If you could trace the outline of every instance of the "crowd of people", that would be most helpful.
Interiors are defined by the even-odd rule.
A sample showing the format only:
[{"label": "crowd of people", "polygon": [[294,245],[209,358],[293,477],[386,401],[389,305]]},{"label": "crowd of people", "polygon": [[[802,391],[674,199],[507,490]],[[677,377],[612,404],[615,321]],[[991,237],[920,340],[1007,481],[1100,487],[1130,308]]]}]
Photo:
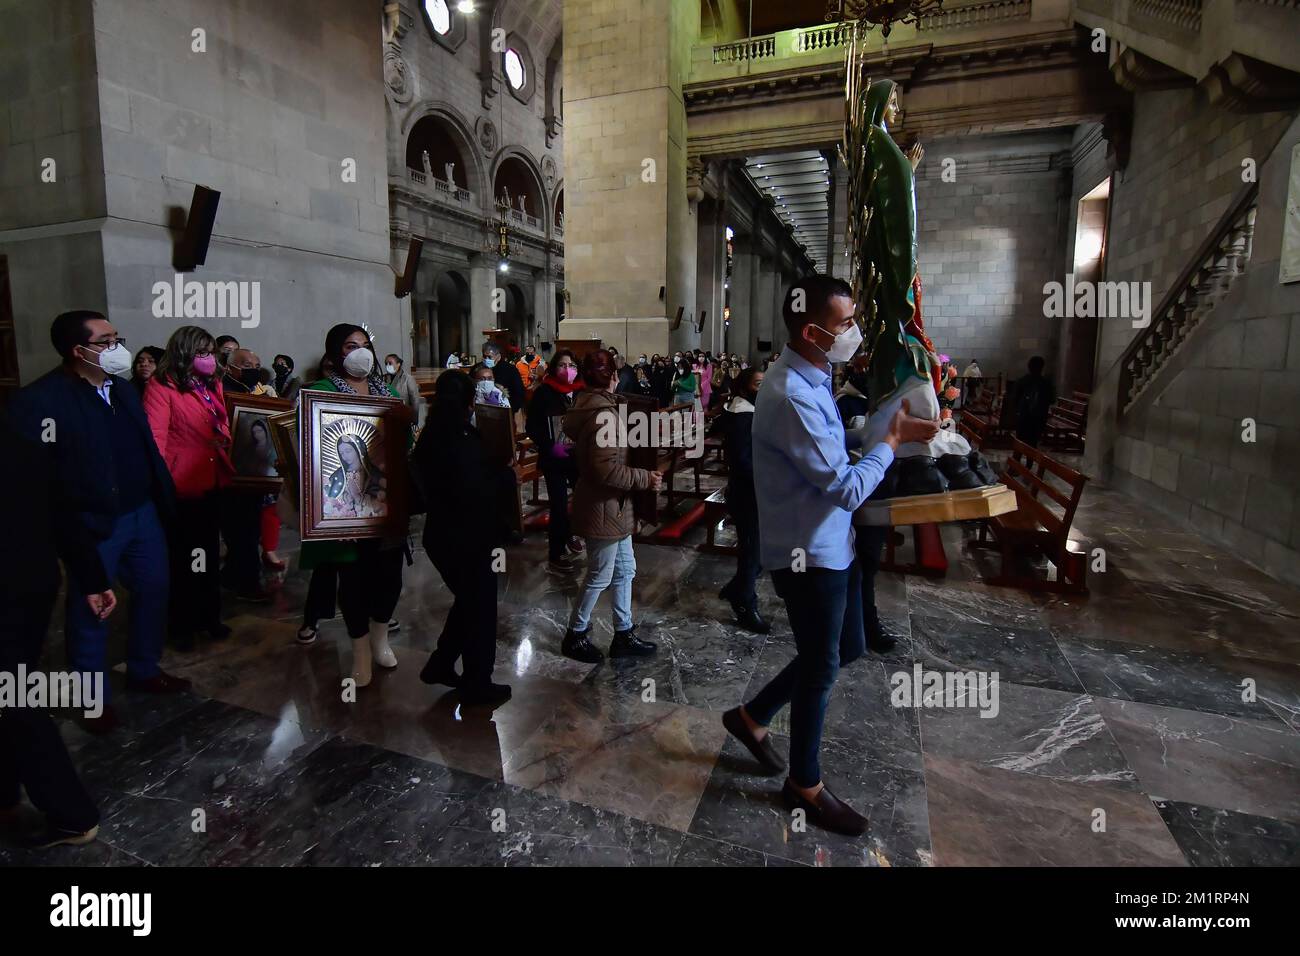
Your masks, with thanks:
[{"label": "crowd of people", "polygon": [[[53,542],[5,582],[22,605],[4,621],[5,662],[36,667],[58,587],[56,557],[65,563],[67,654],[72,671],[106,674],[108,625],[120,588],[131,594],[125,689],[133,693],[176,693],[190,684],[159,667],[166,641],[181,649],[230,638],[224,603],[267,601],[262,569],[283,569],[277,550],[282,502],[235,486],[225,395],[236,392],[296,398],[303,389],[399,398],[411,439],[411,474],[424,506],[423,550],[455,599],[421,680],[455,688],[463,704],[495,706],[510,698],[510,686],[493,681],[497,628],[498,549],[512,538],[499,501],[517,479],[509,465],[489,460],[474,417],[477,406],[511,408],[536,450],[548,497],[547,571],[574,576],[584,563],[560,651],[584,663],[654,655],[656,644],[637,636],[633,607],[635,492],[658,492],[665,476],[629,464],[628,448],[598,439],[599,421],[624,392],[656,399],[660,405],[716,409],[728,465],[727,502],[739,536],[736,573],[721,592],[745,630],[767,633],[756,593],[760,570],[770,571],[795,635],[796,658],[756,697],[726,714],[724,724],[771,773],[785,768],[765,729],[779,709],[790,704],[790,765],[784,799],[830,829],[861,833],[866,821],[824,789],[817,760],[822,720],[837,669],[869,649],[886,651],[893,641],[876,615],[872,587],[882,536],[854,533],[850,515],[874,490],[899,443],[929,439],[938,425],[898,412],[880,446],[851,450],[842,423],[863,393],[832,393],[832,364],[850,360],[858,348],[849,288],[838,280],[811,275],[791,289],[782,315],[790,340],[781,352],[752,365],[746,356],[695,350],[627,359],[610,347],[580,356],[561,348],[544,361],[531,346],[508,359],[491,343],[476,364],[449,361],[426,407],[399,355],[378,356],[365,328],[338,324],[326,334],[318,367],[299,377],[293,357],[276,354],[269,369],[235,337],[188,325],[134,357],[106,315],[87,311],[63,313],[50,328],[60,365],[15,395],[5,421],[6,445],[19,447],[25,473],[47,476],[30,513],[31,539]],[[315,643],[321,621],[340,615],[352,646],[350,678],[359,689],[399,662],[389,642],[406,566],[415,559],[405,533],[387,537],[302,543],[298,567],[311,573],[298,643]],[[50,822],[45,844],[89,842],[99,821],[49,717],[27,713],[21,733],[5,715],[0,805],[15,802],[19,781]],[[611,591],[613,638],[603,650],[593,640],[592,619],[603,592]],[[111,703],[82,723],[92,733],[111,733],[118,723]],[[808,308],[792,308],[795,290]]]}]

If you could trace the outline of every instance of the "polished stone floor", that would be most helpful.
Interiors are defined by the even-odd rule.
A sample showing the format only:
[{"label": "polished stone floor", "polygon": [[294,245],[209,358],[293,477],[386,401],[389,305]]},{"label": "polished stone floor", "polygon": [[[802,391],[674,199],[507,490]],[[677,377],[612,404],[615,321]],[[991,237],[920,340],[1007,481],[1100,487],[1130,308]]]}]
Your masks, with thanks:
[{"label": "polished stone floor", "polygon": [[[868,834],[853,840],[795,826],[779,802],[779,780],[758,776],[747,754],[723,733],[719,714],[754,692],[793,655],[789,625],[767,579],[759,592],[775,631],[763,638],[739,631],[715,591],[731,574],[730,560],[689,549],[638,545],[635,608],[641,634],[660,643],[652,661],[586,666],[559,657],[558,648],[577,583],[546,575],[539,536],[511,549],[502,589],[498,676],[514,685],[514,699],[494,712],[459,709],[454,694],[422,685],[416,676],[441,627],[449,597],[422,552],[407,573],[394,645],[401,664],[346,704],[339,688],[350,654],[340,621],[326,623],[315,647],[293,643],[306,576],[290,571],[271,606],[233,606],[234,638],[166,659],[165,666],[194,680],[194,693],[171,698],[118,697],[126,726],[110,739],[90,738],[69,721],[63,730],[83,777],[101,804],[104,824],[97,844],[39,855],[0,845],[0,862],[136,865],[342,864],[969,865],[1297,865],[1300,856],[1300,595],[1118,494],[1090,485],[1075,521],[1081,544],[1105,549],[1107,570],[1090,576],[1089,598],[1036,595],[985,586],[959,525],[943,529],[951,570],[942,582],[882,573],[878,585],[881,614],[907,639],[887,658],[873,656],[843,669],[831,700],[823,749],[824,774],[837,794],[871,816]],[[927,670],[997,672],[1000,708],[993,718],[968,707],[894,707],[889,677],[918,664]],[[611,631],[604,600],[597,627],[603,645]],[[781,751],[788,747],[784,714],[773,727]]]}]

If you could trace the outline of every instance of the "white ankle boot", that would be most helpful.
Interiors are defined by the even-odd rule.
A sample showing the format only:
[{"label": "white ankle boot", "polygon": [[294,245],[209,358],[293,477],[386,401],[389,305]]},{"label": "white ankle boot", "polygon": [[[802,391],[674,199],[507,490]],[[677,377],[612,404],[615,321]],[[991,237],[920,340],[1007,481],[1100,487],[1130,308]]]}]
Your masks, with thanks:
[{"label": "white ankle boot", "polygon": [[373,655],[374,662],[384,668],[389,669],[397,667],[397,659],[389,644],[388,635],[388,621],[380,622],[371,621],[368,638]]},{"label": "white ankle boot", "polygon": [[352,664],[352,677],[357,687],[361,688],[367,686],[372,680],[371,643],[369,635],[352,640],[353,659]]}]

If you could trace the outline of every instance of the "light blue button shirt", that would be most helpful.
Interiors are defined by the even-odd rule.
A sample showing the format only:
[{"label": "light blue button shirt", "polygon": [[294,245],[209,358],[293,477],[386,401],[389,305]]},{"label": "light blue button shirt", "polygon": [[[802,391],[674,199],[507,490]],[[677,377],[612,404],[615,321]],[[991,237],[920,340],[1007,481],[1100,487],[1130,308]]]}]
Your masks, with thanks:
[{"label": "light blue button shirt", "polygon": [[753,428],[753,464],[759,516],[761,565],[767,570],[789,569],[795,561],[795,549],[802,549],[807,566],[839,570],[847,569],[854,560],[852,512],[871,495],[895,457],[888,444],[878,444],[857,463],[851,463],[846,447],[845,432],[833,397],[830,374],[787,347],[767,372],[758,393]]}]

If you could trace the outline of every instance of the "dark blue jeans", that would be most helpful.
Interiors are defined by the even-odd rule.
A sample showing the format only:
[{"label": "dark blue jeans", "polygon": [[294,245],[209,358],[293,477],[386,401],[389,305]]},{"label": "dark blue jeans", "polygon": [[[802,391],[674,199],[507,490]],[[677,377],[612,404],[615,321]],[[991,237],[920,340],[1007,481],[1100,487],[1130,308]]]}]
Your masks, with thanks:
[{"label": "dark blue jeans", "polygon": [[[127,670],[131,678],[147,679],[158,675],[168,613],[169,559],[166,536],[153,504],[149,503],[118,518],[109,537],[97,546],[109,580],[124,587],[131,594]],[[108,622],[97,620],[86,604],[84,589],[69,576],[66,592],[66,642],[70,668],[79,672],[104,673],[106,669]],[[105,673],[105,698],[109,692]]]},{"label": "dark blue jeans", "polygon": [[861,594],[860,570],[856,562],[844,571],[812,567],[802,572],[785,569],[771,572],[777,593],[785,603],[796,645],[796,657],[744,707],[756,723],[766,726],[783,706],[790,704],[790,779],[798,786],[810,788],[822,781],[818,755],[826,710],[839,667],[859,658],[865,650]]},{"label": "dark blue jeans", "polygon": [[728,489],[728,502],[731,515],[737,531],[737,561],[735,574],[725,589],[734,602],[752,610],[757,606],[756,581],[761,569],[757,507],[751,496],[743,496],[733,502],[731,489]]}]

